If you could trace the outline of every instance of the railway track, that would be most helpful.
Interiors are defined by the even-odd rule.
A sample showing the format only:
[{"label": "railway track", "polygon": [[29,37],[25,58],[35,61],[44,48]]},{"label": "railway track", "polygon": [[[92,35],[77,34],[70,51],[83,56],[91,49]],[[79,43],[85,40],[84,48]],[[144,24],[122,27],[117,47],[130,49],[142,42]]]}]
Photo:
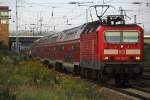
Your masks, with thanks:
[{"label": "railway track", "polygon": [[150,93],[150,88],[149,90],[150,86],[149,88],[144,87],[142,88],[138,86],[133,86],[131,87],[137,90],[139,90],[145,92]]},{"label": "railway track", "polygon": [[144,68],[144,72],[146,72],[150,73],[150,66],[145,66]]},{"label": "railway track", "polygon": [[142,82],[140,83],[141,82],[136,82],[136,84],[131,84],[133,85],[129,88],[118,88],[115,86],[111,84],[108,84],[104,85],[105,87],[116,91],[123,94],[136,98],[140,100],[150,100],[150,82],[149,84],[150,80],[150,66],[146,67],[144,67],[144,72],[142,78]]},{"label": "railway track", "polygon": [[144,66],[144,70],[142,78],[146,80],[150,80],[150,66]]},{"label": "railway track", "polygon": [[110,85],[106,84],[108,85],[105,85],[105,87],[116,91],[120,93],[124,94],[128,96],[136,98],[140,100],[150,100],[150,91],[146,90],[143,89],[139,87],[137,88],[138,87],[134,88],[136,87],[128,88],[118,88],[114,86]]},{"label": "railway track", "polygon": [[144,74],[143,74],[142,78],[146,80],[150,80],[150,75]]},{"label": "railway track", "polygon": [[147,87],[140,86],[134,85],[128,88],[116,87],[114,84],[110,83],[102,84],[102,85],[97,83],[96,81],[92,81],[87,79],[84,79],[84,80],[96,85],[99,85],[112,90],[117,92],[115,93],[119,95],[120,95],[120,93],[124,95],[130,99],[128,100],[150,100],[150,87],[147,88]]}]

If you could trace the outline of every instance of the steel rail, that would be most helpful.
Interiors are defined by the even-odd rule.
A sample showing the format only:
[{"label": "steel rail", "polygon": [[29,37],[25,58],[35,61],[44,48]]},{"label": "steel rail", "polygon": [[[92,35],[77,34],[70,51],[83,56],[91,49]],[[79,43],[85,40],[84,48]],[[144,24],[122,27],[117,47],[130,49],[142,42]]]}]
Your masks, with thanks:
[{"label": "steel rail", "polygon": [[[119,92],[130,96],[133,97],[138,98],[136,99],[146,100],[150,100],[150,96],[149,98],[139,94],[128,91],[120,88],[114,87],[116,86],[108,85],[109,84],[105,85],[105,87]],[[140,91],[144,93],[145,92],[146,93],[150,93],[148,92],[142,91],[138,89],[134,89]],[[133,89],[135,88],[131,88],[129,89]]]}]

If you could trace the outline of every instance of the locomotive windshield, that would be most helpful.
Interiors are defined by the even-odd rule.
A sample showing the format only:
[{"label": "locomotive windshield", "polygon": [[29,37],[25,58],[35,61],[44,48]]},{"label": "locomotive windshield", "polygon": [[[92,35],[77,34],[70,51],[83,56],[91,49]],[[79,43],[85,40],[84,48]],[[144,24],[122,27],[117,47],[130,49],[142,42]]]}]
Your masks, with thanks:
[{"label": "locomotive windshield", "polygon": [[137,31],[108,31],[104,33],[104,36],[105,42],[110,43],[137,43],[138,41],[138,35],[139,35]]},{"label": "locomotive windshield", "polygon": [[106,31],[104,37],[106,42],[115,43],[120,43],[121,38],[119,37],[121,37],[120,34],[121,36],[120,32],[110,31],[107,32]]},{"label": "locomotive windshield", "polygon": [[127,31],[123,32],[123,42],[131,42],[135,43],[138,42],[138,32],[134,31],[136,32],[132,31],[134,32],[125,32]]}]

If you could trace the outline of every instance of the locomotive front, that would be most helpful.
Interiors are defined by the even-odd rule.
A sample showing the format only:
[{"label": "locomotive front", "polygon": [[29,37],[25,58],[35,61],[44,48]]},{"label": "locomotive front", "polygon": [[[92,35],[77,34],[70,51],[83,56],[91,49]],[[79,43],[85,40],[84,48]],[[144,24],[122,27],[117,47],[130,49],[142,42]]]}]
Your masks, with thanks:
[{"label": "locomotive front", "polygon": [[100,50],[101,55],[102,55],[100,59],[104,62],[104,66],[105,73],[111,75],[119,76],[121,77],[123,75],[130,77],[136,77],[141,75],[142,73],[143,50],[143,44],[144,46],[143,37],[143,29],[137,25],[132,25],[127,24],[129,25],[109,26],[103,26],[101,29],[101,33],[104,33],[102,34],[101,35],[101,40],[98,42],[101,43],[103,42],[103,44],[101,47],[101,52]]}]

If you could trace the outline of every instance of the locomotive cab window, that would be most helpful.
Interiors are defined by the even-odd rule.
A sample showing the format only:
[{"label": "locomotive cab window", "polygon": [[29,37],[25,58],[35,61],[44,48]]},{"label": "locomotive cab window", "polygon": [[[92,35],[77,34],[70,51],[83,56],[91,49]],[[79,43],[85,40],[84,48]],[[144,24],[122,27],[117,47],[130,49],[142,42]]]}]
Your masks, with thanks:
[{"label": "locomotive cab window", "polygon": [[123,42],[133,43],[137,43],[138,42],[138,38],[139,36],[138,32],[134,31],[133,32],[131,31],[132,32],[125,31],[127,32],[123,32]]},{"label": "locomotive cab window", "polygon": [[104,34],[104,36],[105,42],[110,43],[137,43],[139,41],[138,36],[139,38],[139,33],[136,31],[106,31]]},{"label": "locomotive cab window", "polygon": [[105,42],[112,43],[117,43],[121,42],[121,37],[120,39],[121,35],[120,37],[120,32],[110,31],[106,32],[105,32],[104,36]]}]

